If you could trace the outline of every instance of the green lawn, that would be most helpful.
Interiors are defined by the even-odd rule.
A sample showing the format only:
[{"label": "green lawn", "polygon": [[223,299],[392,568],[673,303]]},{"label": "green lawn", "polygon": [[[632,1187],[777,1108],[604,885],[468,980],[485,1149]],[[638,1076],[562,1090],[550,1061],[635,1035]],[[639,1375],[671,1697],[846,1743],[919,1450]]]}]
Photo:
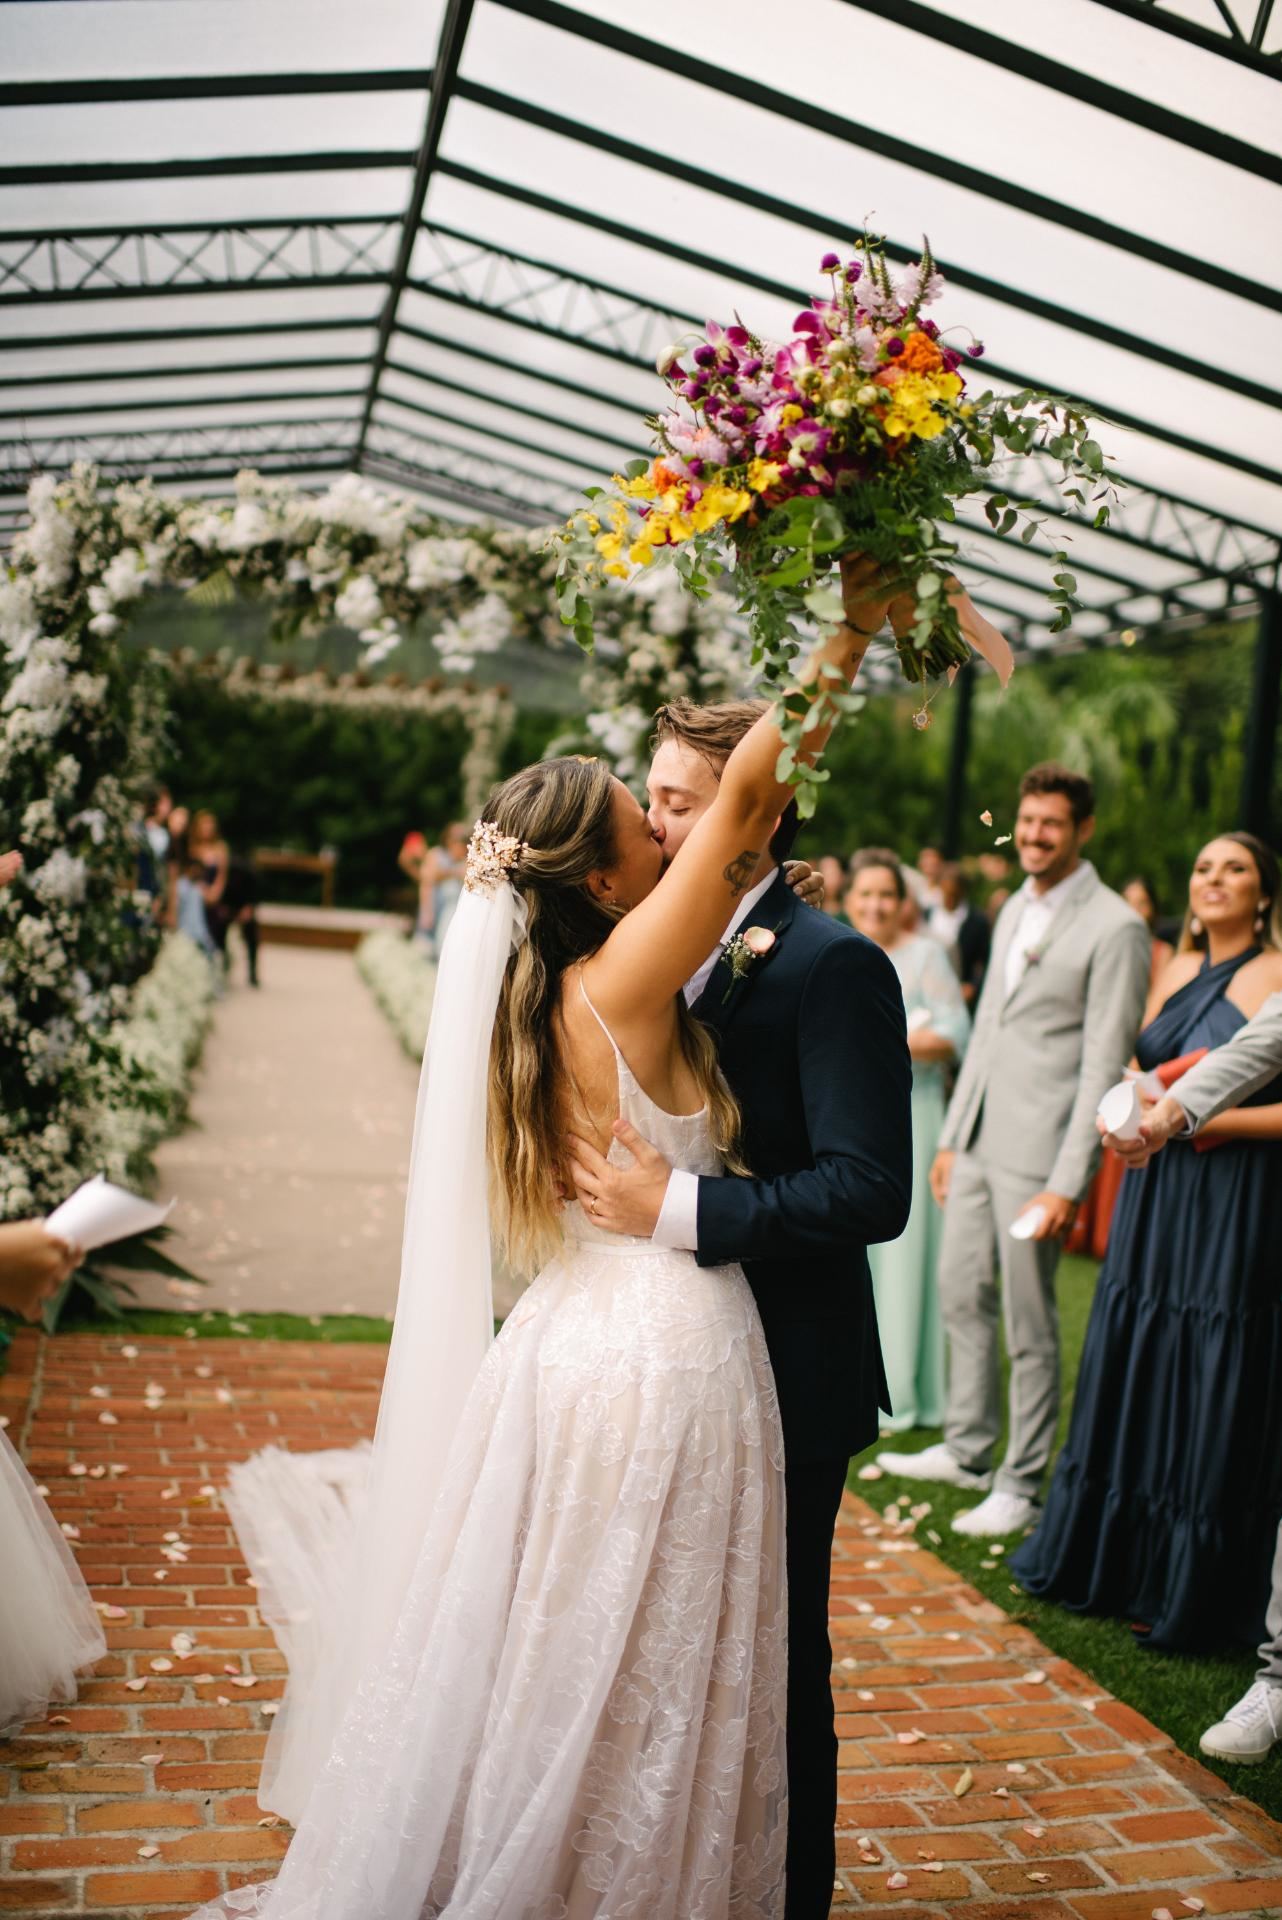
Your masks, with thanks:
[{"label": "green lawn", "polygon": [[[927,1544],[983,1594],[1036,1633],[1042,1641],[1172,1736],[1179,1746],[1278,1818],[1282,1818],[1282,1748],[1264,1766],[1237,1767],[1206,1760],[1197,1750],[1199,1735],[1245,1690],[1256,1665],[1249,1653],[1196,1658],[1145,1651],[1123,1622],[1079,1616],[1015,1591],[999,1554],[948,1530],[952,1514],[975,1501],[975,1495],[889,1476],[868,1484],[855,1478],[857,1468],[872,1458],[876,1448],[851,1463],[851,1488],[881,1509],[902,1493],[912,1502],[930,1498],[934,1510],[927,1525],[940,1539]],[[178,1313],[130,1310],[124,1324],[87,1313],[64,1318],[63,1330],[208,1339],[244,1337],[283,1340],[387,1342],[391,1323],[379,1318],[274,1314]],[[1096,1274],[1094,1262],[1067,1258],[1061,1263],[1059,1288],[1066,1388],[1059,1437],[1064,1438]],[[924,1430],[883,1443],[904,1450],[929,1444],[941,1435]],[[999,1566],[989,1570],[980,1563],[996,1556]]]},{"label": "green lawn", "polygon": [[[1209,1760],[1198,1751],[1198,1738],[1247,1689],[1257,1664],[1248,1652],[1198,1658],[1145,1650],[1122,1621],[1078,1615],[1015,1590],[1003,1563],[1016,1544],[1009,1541],[994,1570],[980,1564],[995,1557],[987,1545],[950,1532],[952,1514],[977,1503],[975,1494],[887,1475],[874,1482],[859,1482],[855,1472],[884,1446],[903,1451],[916,1450],[941,1438],[937,1430],[922,1430],[883,1441],[851,1463],[850,1486],[879,1510],[903,1494],[911,1504],[929,1498],[934,1509],[926,1524],[940,1539],[926,1543],[983,1594],[1036,1634],[1043,1642],[1172,1736],[1179,1746],[1278,1818],[1282,1818],[1282,1747],[1263,1765],[1242,1767]],[[1058,1443],[1064,1440],[1097,1270],[1094,1261],[1066,1258],[1060,1265],[1059,1290],[1065,1381]],[[1215,1580],[1214,1568],[1206,1568],[1206,1579]]]}]

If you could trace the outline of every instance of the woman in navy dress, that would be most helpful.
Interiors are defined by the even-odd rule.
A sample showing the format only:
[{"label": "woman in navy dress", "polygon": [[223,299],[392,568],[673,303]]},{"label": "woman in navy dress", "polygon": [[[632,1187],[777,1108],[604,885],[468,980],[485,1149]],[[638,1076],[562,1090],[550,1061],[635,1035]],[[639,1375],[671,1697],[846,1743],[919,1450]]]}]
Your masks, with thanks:
[{"label": "woman in navy dress", "polygon": [[[1022,1587],[1069,1608],[1124,1617],[1155,1647],[1193,1649],[1261,1638],[1282,1497],[1282,1082],[1282,1076],[1202,1131],[1213,1152],[1177,1141],[1145,1169],[1125,1174],[1084,1345],[1068,1440],[1056,1465],[1043,1520],[1010,1563]],[[1209,842],[1194,864],[1185,942],[1155,985],[1136,1052],[1144,1070],[1228,1041],[1282,983],[1276,855],[1253,836],[1233,833]]]}]

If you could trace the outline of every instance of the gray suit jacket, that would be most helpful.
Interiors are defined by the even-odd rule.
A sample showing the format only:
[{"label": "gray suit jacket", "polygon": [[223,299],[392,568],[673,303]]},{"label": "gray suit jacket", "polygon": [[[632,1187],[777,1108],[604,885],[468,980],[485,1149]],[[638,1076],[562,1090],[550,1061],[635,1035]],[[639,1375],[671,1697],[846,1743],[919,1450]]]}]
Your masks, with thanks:
[{"label": "gray suit jacket", "polygon": [[1255,1016],[1226,1044],[1213,1050],[1196,1066],[1174,1083],[1170,1091],[1196,1129],[1226,1109],[1238,1104],[1282,1071],[1282,993],[1276,993],[1265,1001]]},{"label": "gray suit jacket", "polygon": [[983,1122],[984,1152],[1003,1170],[1036,1180],[1044,1189],[1078,1199],[1088,1186],[1101,1147],[1094,1119],[1100,1096],[1122,1076],[1138,1034],[1150,976],[1150,937],[1141,920],[1087,865],[1087,875],[1059,907],[1033,962],[1009,998],[1005,994],[1005,959],[1023,909],[1017,893],[997,918],[991,962],[978,1007],[974,1030],[946,1118],[940,1148],[964,1150],[974,1145]]}]

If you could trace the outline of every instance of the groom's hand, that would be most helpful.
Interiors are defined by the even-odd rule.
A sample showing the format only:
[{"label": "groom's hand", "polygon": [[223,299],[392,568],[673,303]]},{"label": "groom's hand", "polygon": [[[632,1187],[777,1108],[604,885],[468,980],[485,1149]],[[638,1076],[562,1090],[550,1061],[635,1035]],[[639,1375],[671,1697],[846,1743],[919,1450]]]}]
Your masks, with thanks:
[{"label": "groom's hand", "polygon": [[570,1165],[580,1205],[594,1224],[610,1232],[645,1238],[651,1238],[662,1209],[671,1169],[667,1160],[626,1121],[620,1118],[613,1124],[613,1136],[627,1148],[635,1164],[626,1170],[617,1169],[592,1143],[572,1133]]},{"label": "groom's hand", "polygon": [[783,863],[783,872],[786,882],[803,903],[822,910],[826,891],[822,874],[805,861],[790,860]]}]

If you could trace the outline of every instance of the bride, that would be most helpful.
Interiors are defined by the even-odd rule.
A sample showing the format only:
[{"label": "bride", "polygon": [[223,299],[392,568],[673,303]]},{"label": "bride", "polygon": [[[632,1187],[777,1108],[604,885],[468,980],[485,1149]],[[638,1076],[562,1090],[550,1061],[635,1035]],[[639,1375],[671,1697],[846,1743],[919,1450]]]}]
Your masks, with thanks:
[{"label": "bride", "polygon": [[[497,788],[473,837],[466,886],[442,956],[416,1127],[397,1318],[373,1453],[260,1454],[235,1471],[228,1500],[260,1597],[290,1663],[290,1693],[272,1736],[260,1798],[298,1827],[276,1882],[227,1893],[199,1918],[250,1914],[285,1920],[779,1920],[784,1902],[786,1618],[782,1446],[774,1389],[756,1307],[739,1267],[699,1268],[693,1256],[606,1234],[563,1200],[562,1143],[571,1127],[607,1145],[622,1115],[679,1166],[704,1175],[735,1167],[736,1109],[680,990],[719,939],[791,792],[775,779],[781,736],[767,713],[728,759],[716,800],[660,883],[660,854],[641,806],[600,762],[562,759],[531,766]],[[793,702],[839,675],[851,679],[888,598],[878,571],[859,560],[842,566],[848,619],[812,656]],[[489,1204],[514,1261],[548,1262],[490,1344]],[[830,729],[818,725],[805,738],[816,756]]]}]

